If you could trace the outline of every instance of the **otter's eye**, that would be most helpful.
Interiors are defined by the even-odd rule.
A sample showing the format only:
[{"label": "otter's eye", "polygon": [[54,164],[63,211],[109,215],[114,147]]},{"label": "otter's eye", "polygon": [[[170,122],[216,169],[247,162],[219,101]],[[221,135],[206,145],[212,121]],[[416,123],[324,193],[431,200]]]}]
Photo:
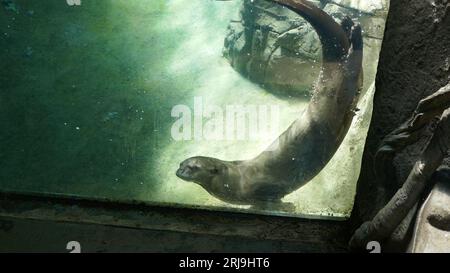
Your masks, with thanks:
[{"label": "otter's eye", "polygon": [[198,166],[192,166],[189,168],[193,171],[195,171],[199,170],[199,167]]},{"label": "otter's eye", "polygon": [[213,174],[218,174],[219,172],[220,171],[216,168],[213,169],[209,171]]}]

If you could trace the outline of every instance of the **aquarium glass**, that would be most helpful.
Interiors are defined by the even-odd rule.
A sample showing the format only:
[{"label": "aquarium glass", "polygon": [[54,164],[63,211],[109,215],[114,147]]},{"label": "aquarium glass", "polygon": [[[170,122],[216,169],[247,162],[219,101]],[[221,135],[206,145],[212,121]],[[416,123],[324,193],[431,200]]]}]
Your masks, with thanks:
[{"label": "aquarium glass", "polygon": [[322,62],[321,45],[316,31],[296,13],[273,2],[260,0],[42,0],[1,0],[0,12],[0,190],[38,194],[51,194],[99,199],[111,199],[118,202],[142,201],[152,205],[177,206],[301,217],[324,217],[346,218],[351,212],[367,132],[371,117],[375,76],[388,8],[388,0],[328,0],[311,2],[340,23],[346,15],[362,25],[364,43],[363,86],[353,120],[344,140],[331,160],[305,185],[288,193],[280,200],[271,200],[263,204],[237,204],[221,200],[196,183],[184,181],[175,175],[182,161],[193,156],[207,156],[229,161],[252,159],[274,142],[305,110],[309,103]]}]

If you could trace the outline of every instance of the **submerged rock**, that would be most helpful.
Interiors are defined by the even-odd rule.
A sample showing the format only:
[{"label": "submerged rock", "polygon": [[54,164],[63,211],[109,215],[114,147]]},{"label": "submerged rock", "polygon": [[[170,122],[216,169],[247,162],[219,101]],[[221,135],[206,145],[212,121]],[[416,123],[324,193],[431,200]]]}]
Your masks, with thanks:
[{"label": "submerged rock", "polygon": [[349,9],[354,9],[359,11],[365,13],[375,14],[381,10],[384,10],[388,5],[388,1],[386,0],[369,0],[371,1],[363,0],[323,0],[322,2],[340,6]]},{"label": "submerged rock", "polygon": [[[234,69],[246,77],[276,94],[284,96],[303,96],[311,91],[312,85],[320,70],[321,52],[321,46],[317,34],[305,20],[290,10],[275,3],[264,0],[244,0],[237,18],[231,21],[228,27],[228,33],[225,39],[223,54],[230,62]],[[383,16],[377,17],[378,12],[387,10],[386,0],[370,1],[370,4],[362,4],[368,1],[350,0],[339,0],[331,1],[323,0],[314,2],[328,13],[339,23],[346,15],[354,18],[363,25],[366,37],[381,38],[383,29],[376,26],[384,24]]]}]

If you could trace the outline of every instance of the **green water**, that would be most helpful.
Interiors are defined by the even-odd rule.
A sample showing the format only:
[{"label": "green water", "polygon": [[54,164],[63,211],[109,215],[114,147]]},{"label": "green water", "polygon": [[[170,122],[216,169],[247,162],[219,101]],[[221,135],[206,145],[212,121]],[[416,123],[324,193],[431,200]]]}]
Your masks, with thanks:
[{"label": "green water", "polygon": [[[181,160],[197,155],[212,156],[227,160],[247,159],[256,155],[276,138],[306,107],[308,100],[280,99],[239,75],[222,56],[223,43],[228,23],[240,8],[241,1],[173,0],[148,0],[82,1],[82,6],[70,7],[62,0],[31,1],[15,0],[15,9],[0,8],[0,125],[0,188],[5,190],[58,193],[126,200],[139,200],[160,203],[207,207],[247,209],[220,202],[195,184],[183,182],[174,175]],[[371,41],[365,62],[369,72],[365,74],[366,92],[360,103],[361,108],[346,139],[336,155],[323,172],[306,186],[286,197],[285,201],[294,203],[297,209],[289,215],[323,215],[348,216],[351,211],[365,137],[370,119],[373,90],[369,88],[374,78],[381,41]],[[175,105],[185,105],[193,109],[194,97],[201,97],[205,105],[216,105],[224,109],[231,104],[279,106],[280,112],[279,130],[267,133],[262,140],[204,140],[174,141],[170,130],[176,119],[170,114]],[[204,128],[204,134],[212,129]]]}]

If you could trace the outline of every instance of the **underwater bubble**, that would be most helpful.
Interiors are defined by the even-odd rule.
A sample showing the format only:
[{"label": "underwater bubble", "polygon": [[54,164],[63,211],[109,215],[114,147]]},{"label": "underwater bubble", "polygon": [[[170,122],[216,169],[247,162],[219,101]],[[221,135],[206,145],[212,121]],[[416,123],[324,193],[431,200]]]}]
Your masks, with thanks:
[{"label": "underwater bubble", "polygon": [[5,10],[17,13],[18,15],[19,13],[19,8],[16,3],[12,0],[3,0],[1,1],[5,9]]}]

